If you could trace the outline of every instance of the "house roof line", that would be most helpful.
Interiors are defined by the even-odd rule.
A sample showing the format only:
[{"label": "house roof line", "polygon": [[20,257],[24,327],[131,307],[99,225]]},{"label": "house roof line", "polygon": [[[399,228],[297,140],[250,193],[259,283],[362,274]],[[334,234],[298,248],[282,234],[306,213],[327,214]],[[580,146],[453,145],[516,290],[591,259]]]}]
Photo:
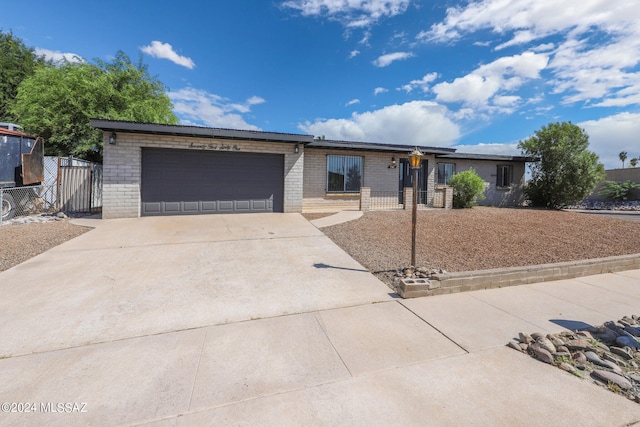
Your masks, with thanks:
[{"label": "house roof line", "polygon": [[502,161],[534,162],[538,160],[532,157],[508,155],[486,154],[462,153],[452,153],[450,154],[436,154],[436,158],[449,159],[483,160]]},{"label": "house roof line", "polygon": [[153,123],[135,122],[118,120],[96,119],[91,119],[92,126],[105,131],[140,133],[147,133],[194,137],[202,137],[228,139],[237,139],[262,141],[296,143],[307,144],[313,141],[313,135],[294,134],[248,130],[242,130],[186,125],[174,125]]},{"label": "house roof line", "polygon": [[334,140],[320,140],[316,139],[311,143],[305,146],[309,148],[323,148],[332,149],[351,150],[355,149],[365,151],[379,151],[403,153],[408,153],[412,151],[417,147],[425,154],[439,154],[437,153],[448,154],[455,153],[455,149],[444,147],[419,146],[413,145],[388,144],[365,142],[346,141]]}]

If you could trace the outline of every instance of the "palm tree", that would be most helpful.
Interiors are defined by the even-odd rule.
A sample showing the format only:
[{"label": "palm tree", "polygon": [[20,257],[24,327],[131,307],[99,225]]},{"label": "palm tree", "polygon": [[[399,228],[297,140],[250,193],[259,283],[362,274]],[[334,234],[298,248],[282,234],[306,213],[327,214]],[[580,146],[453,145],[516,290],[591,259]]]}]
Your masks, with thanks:
[{"label": "palm tree", "polygon": [[627,152],[625,151],[623,151],[619,153],[619,158],[622,162],[622,166],[624,169],[624,163],[627,158]]},{"label": "palm tree", "polygon": [[635,168],[637,165],[639,161],[639,159],[637,158],[632,158],[629,163],[631,167]]}]

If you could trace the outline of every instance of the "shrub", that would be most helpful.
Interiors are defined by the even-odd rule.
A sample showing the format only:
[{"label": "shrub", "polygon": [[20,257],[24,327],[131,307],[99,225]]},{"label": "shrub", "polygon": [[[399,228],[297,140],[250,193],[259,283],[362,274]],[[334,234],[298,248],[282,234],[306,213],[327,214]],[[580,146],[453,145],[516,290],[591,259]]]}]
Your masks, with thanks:
[{"label": "shrub", "polygon": [[531,177],[525,189],[525,194],[532,205],[554,209],[560,209],[579,202],[592,192],[595,187],[605,176],[604,167],[599,161],[597,154],[588,150],[589,145],[587,132],[569,122],[549,124],[536,131],[534,136],[517,144],[524,156],[536,159],[529,164],[531,172]]},{"label": "shrub", "polygon": [[485,185],[483,179],[472,169],[452,175],[449,184],[454,189],[453,198],[453,208],[470,208],[474,206],[478,200],[483,200],[484,198]]},{"label": "shrub", "polygon": [[614,201],[619,202],[625,201],[628,199],[629,195],[632,190],[640,188],[640,184],[635,183],[629,180],[624,182],[612,181],[605,181],[602,188],[599,193],[599,194],[604,196]]}]

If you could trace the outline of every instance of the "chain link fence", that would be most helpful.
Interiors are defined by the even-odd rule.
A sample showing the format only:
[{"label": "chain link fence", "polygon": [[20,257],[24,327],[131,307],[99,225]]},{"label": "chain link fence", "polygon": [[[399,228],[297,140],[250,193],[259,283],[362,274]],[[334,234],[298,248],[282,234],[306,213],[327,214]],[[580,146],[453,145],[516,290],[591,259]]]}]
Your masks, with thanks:
[{"label": "chain link fence", "polygon": [[33,215],[45,213],[57,212],[56,199],[56,185],[43,185],[23,187],[0,189],[0,203],[1,209],[0,224],[15,217]]}]

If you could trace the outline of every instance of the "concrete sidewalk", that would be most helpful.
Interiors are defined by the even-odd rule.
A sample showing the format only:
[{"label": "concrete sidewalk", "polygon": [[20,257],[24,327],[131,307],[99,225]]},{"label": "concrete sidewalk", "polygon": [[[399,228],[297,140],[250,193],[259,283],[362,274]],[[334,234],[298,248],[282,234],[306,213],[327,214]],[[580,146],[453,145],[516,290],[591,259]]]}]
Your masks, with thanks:
[{"label": "concrete sidewalk", "polygon": [[[0,412],[0,426],[58,425],[62,426],[109,425],[191,426],[196,425],[495,425],[534,426],[542,425],[621,426],[640,421],[640,405],[504,346],[520,332],[556,332],[572,324],[597,324],[636,313],[640,303],[640,270],[545,283],[408,300],[394,299],[385,287],[351,259],[326,242],[315,228],[294,214],[284,222],[268,217],[178,219],[168,228],[163,220],[148,219],[102,223],[91,232],[0,275],[0,355],[9,356],[0,359],[0,402],[15,403],[15,412]],[[254,283],[261,275],[247,276],[241,265],[259,254],[264,257],[265,285]],[[99,259],[108,264],[108,268],[92,268],[88,279],[63,276],[73,266]],[[282,259],[300,260],[286,268],[277,265]],[[54,286],[43,281],[45,277],[56,278]],[[215,281],[208,277],[220,269]],[[153,261],[143,269],[140,263]]]}]

